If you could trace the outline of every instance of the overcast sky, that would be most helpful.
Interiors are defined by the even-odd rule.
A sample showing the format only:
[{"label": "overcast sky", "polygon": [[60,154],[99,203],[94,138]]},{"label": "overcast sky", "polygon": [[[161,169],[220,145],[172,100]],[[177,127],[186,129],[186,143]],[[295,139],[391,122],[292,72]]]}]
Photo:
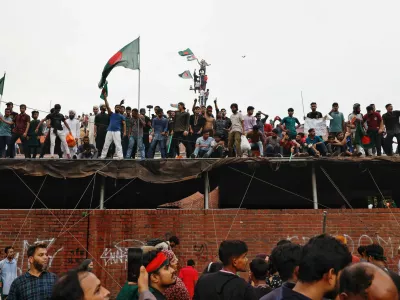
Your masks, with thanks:
[{"label": "overcast sky", "polygon": [[[8,71],[3,100],[49,111],[50,104],[60,103],[65,113],[70,109],[89,112],[94,104],[101,103],[97,86],[104,65],[115,52],[141,35],[141,107],[150,104],[168,108],[170,103],[182,101],[190,107],[195,94],[188,90],[193,81],[181,79],[176,75],[187,69],[198,69],[197,62],[188,62],[176,53],[188,47],[199,57],[211,64],[207,69],[211,99],[217,97],[221,107],[227,107],[235,101],[243,112],[249,104],[271,116],[287,114],[287,108],[293,107],[298,118],[303,115],[300,94],[302,89],[306,113],[310,102],[317,101],[321,113],[329,112],[332,102],[337,101],[342,111],[349,113],[353,103],[360,102],[364,111],[368,103],[376,103],[378,108],[383,110],[386,103],[391,102],[399,109],[400,43],[400,1],[339,0],[247,1],[232,0],[174,1],[157,0],[149,1],[108,1],[46,0],[28,1],[2,0],[1,5],[0,70]],[[112,105],[124,97],[128,106],[137,107],[138,72],[120,67],[113,70],[109,77],[109,99]]]}]

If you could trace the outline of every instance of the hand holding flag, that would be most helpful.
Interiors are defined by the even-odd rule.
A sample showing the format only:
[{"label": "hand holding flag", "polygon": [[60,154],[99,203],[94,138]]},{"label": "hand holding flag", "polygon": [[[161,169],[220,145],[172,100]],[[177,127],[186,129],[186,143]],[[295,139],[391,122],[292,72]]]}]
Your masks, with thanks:
[{"label": "hand holding flag", "polygon": [[108,82],[106,81],[101,92],[100,98],[104,100],[108,97]]}]

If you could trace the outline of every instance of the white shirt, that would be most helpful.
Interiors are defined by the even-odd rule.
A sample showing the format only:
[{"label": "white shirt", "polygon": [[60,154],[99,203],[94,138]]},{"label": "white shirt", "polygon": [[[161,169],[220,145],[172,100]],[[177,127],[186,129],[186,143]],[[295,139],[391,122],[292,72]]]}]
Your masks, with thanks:
[{"label": "white shirt", "polygon": [[[75,138],[79,138],[80,136],[80,122],[76,119],[71,120],[69,117],[66,121],[66,122],[69,126],[71,130],[72,136]],[[67,128],[64,129],[67,130]]]},{"label": "white shirt", "polygon": [[3,284],[3,293],[4,295],[8,295],[12,283],[17,277],[17,263],[15,259],[14,258],[11,262],[6,258],[0,262],[1,276]]}]

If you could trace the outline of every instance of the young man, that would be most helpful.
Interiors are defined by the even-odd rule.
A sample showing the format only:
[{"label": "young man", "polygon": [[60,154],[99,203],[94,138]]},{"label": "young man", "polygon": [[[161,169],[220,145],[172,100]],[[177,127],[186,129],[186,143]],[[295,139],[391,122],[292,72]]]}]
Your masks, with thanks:
[{"label": "young man", "polygon": [[348,149],[347,143],[347,139],[351,134],[347,131],[345,135],[343,132],[339,132],[335,138],[335,136],[330,134],[326,143],[325,144],[327,149],[327,153],[328,153],[334,156],[340,156],[338,155],[345,156],[352,156],[352,154]]},{"label": "young man", "polygon": [[132,114],[132,108],[129,106],[126,107],[125,115],[125,119],[126,129],[127,135],[124,137],[122,137],[121,145],[122,145],[123,156],[126,157],[129,144],[129,138],[132,126],[132,117],[131,112]]},{"label": "young man", "polygon": [[311,113],[310,111],[307,115],[308,118],[313,119],[318,119],[323,117],[321,113],[316,110],[317,108],[317,104],[314,102],[313,101],[310,105],[311,109]]},{"label": "young man", "polygon": [[309,156],[308,151],[308,149],[306,145],[306,140],[305,136],[303,132],[301,132],[296,135],[296,141],[299,145],[298,152],[296,155],[297,156]]},{"label": "young man", "polygon": [[214,136],[214,141],[212,141],[211,146],[213,150],[212,151],[211,158],[224,158],[226,155],[225,141],[222,138],[220,134],[216,133]]},{"label": "young man", "polygon": [[[353,106],[353,111],[348,117],[348,126],[351,130],[352,136],[353,141],[355,137],[357,124],[361,123],[363,119],[363,114],[362,116],[361,111],[360,104],[356,103]],[[361,149],[361,146],[358,144],[356,144],[356,152],[359,153]]]},{"label": "young man", "polygon": [[[382,118],[380,114],[374,111],[374,107],[370,106],[368,106],[367,108],[366,106],[367,114],[363,116],[363,122],[368,124],[367,125],[367,133],[372,140],[372,141],[376,146],[376,151],[378,156],[381,156],[381,146],[382,148],[381,142],[380,135],[383,131],[383,123]],[[370,156],[371,154],[371,150],[373,149],[369,149],[367,150],[366,151],[366,156]]]},{"label": "young man", "polygon": [[90,115],[88,121],[88,126],[89,134],[88,132],[89,139],[89,143],[95,146],[96,146],[95,139],[94,130],[95,122],[95,118],[96,116],[99,112],[99,107],[97,106],[93,106],[93,114]]},{"label": "young man", "polygon": [[76,154],[78,159],[96,159],[98,156],[98,152],[95,146],[89,143],[90,140],[88,136],[85,136],[83,139],[83,144],[78,147]]},{"label": "young man", "polygon": [[186,111],[185,104],[182,102],[178,102],[178,111],[175,112],[173,120],[173,133],[169,156],[170,158],[174,158],[180,153],[177,153],[177,146],[178,148],[181,142],[186,148],[186,154],[187,158],[189,158],[192,150],[192,146],[188,140],[189,127],[190,115]]},{"label": "young man", "polygon": [[245,133],[246,133],[252,130],[254,126],[258,125],[257,124],[257,120],[256,117],[253,116],[254,111],[254,107],[253,106],[249,106],[248,108],[247,106],[247,115],[244,116],[244,129]]},{"label": "young man", "polygon": [[266,156],[268,157],[275,156],[281,152],[280,149],[280,144],[281,138],[278,137],[278,131],[277,129],[273,129],[270,136],[268,136],[266,140],[265,155]]},{"label": "young man", "polygon": [[101,285],[101,281],[91,272],[80,270],[71,270],[57,282],[54,287],[51,299],[64,300],[76,300],[80,299],[91,300],[108,300],[110,296],[110,292],[105,288]]},{"label": "young man", "polygon": [[259,299],[272,291],[271,287],[270,287],[266,284],[266,280],[269,266],[265,260],[266,259],[258,258],[254,258],[250,263],[250,278],[253,284],[255,295],[256,293],[256,299]]},{"label": "young man", "polygon": [[220,272],[213,273],[200,277],[196,286],[193,300],[200,300],[204,299],[211,300],[224,299],[239,300],[252,300],[258,299],[253,288],[243,279],[237,275],[237,272],[246,272],[248,265],[248,260],[247,256],[248,248],[245,242],[237,240],[225,240],[220,244],[219,251],[219,259],[223,264],[223,268]]},{"label": "young man", "polygon": [[190,116],[189,125],[190,123],[190,135],[189,139],[193,146],[196,142],[199,137],[201,137],[205,124],[205,119],[200,113],[201,110],[199,106],[195,106],[194,110],[194,114]]},{"label": "young man", "polygon": [[107,110],[110,117],[110,123],[107,129],[107,134],[106,134],[104,146],[101,153],[101,159],[106,158],[109,148],[112,142],[114,142],[118,159],[123,159],[123,155],[121,141],[121,128],[123,125],[122,135],[126,137],[126,128],[125,117],[121,113],[121,105],[115,105],[115,114],[111,109],[107,99],[107,95],[104,94],[104,99]]},{"label": "young man", "polygon": [[36,132],[35,132],[40,122],[38,119],[39,113],[38,111],[32,111],[32,120],[31,120],[28,132],[27,140],[27,148],[29,157],[34,158],[36,158],[38,150],[40,150],[41,143],[40,142],[40,138],[42,135],[42,127],[40,126],[37,134]]},{"label": "young man", "polygon": [[2,283],[3,284],[2,289],[2,294],[5,300],[6,299],[7,299],[12,282],[17,278],[17,262],[14,257],[15,255],[14,249],[11,245],[5,248],[5,250],[6,258],[1,261],[0,262],[0,267]]},{"label": "young man", "polygon": [[30,158],[28,153],[27,144],[27,136],[30,125],[30,116],[26,114],[26,105],[22,104],[20,106],[20,114],[16,115],[14,123],[15,125],[12,131],[12,135],[10,141],[8,145],[7,154],[8,157],[13,158],[15,157],[15,144],[18,139],[21,141],[24,153],[26,158]]},{"label": "young man", "polygon": [[293,118],[294,110],[293,108],[289,108],[288,111],[288,116],[283,118],[281,121],[280,126],[280,127],[282,130],[282,132],[286,132],[289,135],[290,139],[294,140],[296,138],[297,132],[297,128],[301,127],[300,126],[300,123],[298,119],[294,117]]},{"label": "young man", "polygon": [[145,124],[143,128],[143,139],[142,137],[145,153],[145,157],[148,158],[147,154],[149,149],[150,143],[149,138],[150,134],[150,130],[152,129],[151,119],[147,116],[146,115],[146,109],[142,108],[141,110],[140,108],[140,115],[144,117]]},{"label": "young man", "polygon": [[247,133],[246,137],[250,140],[250,144],[251,148],[249,151],[249,156],[251,156],[251,150],[254,148],[258,148],[259,150],[260,156],[263,157],[264,155],[263,144],[265,143],[264,139],[264,135],[259,130],[259,129],[258,125],[254,125],[252,130]]},{"label": "young man", "polygon": [[387,272],[388,271],[386,261],[386,257],[384,256],[384,252],[383,247],[377,244],[371,244],[366,247],[366,255],[369,263],[371,263],[384,270]]},{"label": "young man", "polygon": [[211,145],[214,140],[210,135],[210,131],[206,130],[203,133],[202,137],[199,137],[196,142],[194,153],[191,156],[191,158],[198,158],[196,157],[203,158],[208,158],[212,155],[213,149]]},{"label": "young man", "polygon": [[[54,107],[54,112],[46,116],[42,121],[50,120],[50,127],[51,125],[49,136],[50,134],[50,153],[52,158],[54,158],[54,152],[56,137],[58,136],[60,139],[66,155],[67,155],[67,158],[71,158],[69,149],[68,145],[66,141],[66,137],[61,123],[63,122],[66,127],[71,134],[71,130],[64,116],[60,113],[61,107],[58,103]],[[38,133],[40,125],[40,122],[38,126],[34,132]]]},{"label": "young man", "polygon": [[[387,104],[385,107],[387,111],[382,117],[383,121],[383,123],[385,126],[387,135],[384,142],[385,144],[385,152],[388,156],[392,156],[393,154],[393,137],[396,137],[397,141],[397,143],[400,143],[400,111],[398,110],[393,111],[393,107],[392,104]],[[397,149],[398,151],[399,149],[399,145]]]},{"label": "young man", "polygon": [[53,287],[57,280],[57,276],[53,273],[47,272],[49,257],[47,253],[47,244],[37,243],[28,248],[27,252],[28,260],[30,264],[30,269],[24,274],[15,279],[11,285],[11,286],[7,300],[24,300],[33,299],[50,300],[53,288]]},{"label": "young man", "polygon": [[[268,115],[263,113],[260,111],[256,113],[256,123],[259,128],[259,131],[263,133],[264,133],[264,127],[269,116]],[[264,115],[264,118],[262,118],[262,115]]]},{"label": "young man", "polygon": [[300,144],[298,144],[295,140],[291,140],[288,134],[286,133],[284,133],[280,142],[280,146],[282,147],[282,155],[285,156],[289,156],[297,154],[299,152]]},{"label": "young man", "polygon": [[187,262],[187,266],[181,269],[179,273],[179,278],[181,278],[187,289],[189,293],[191,299],[193,298],[194,294],[194,289],[196,284],[198,280],[198,272],[195,268],[195,264],[194,260],[190,259]]},{"label": "young man", "polygon": [[215,119],[212,114],[212,106],[208,105],[207,108],[205,116],[204,115],[205,121],[205,125],[204,123],[203,131],[207,130],[210,134],[210,136],[213,136],[215,129],[215,123],[216,123]]},{"label": "young man", "polygon": [[[288,243],[279,245],[273,249],[271,254],[269,258],[272,265],[276,268],[283,283],[281,287],[274,289],[272,292],[261,298],[261,300],[280,300],[282,296],[283,290],[292,290],[294,287],[298,279],[297,277],[301,256],[301,246],[290,242]],[[285,291],[286,294],[289,291]]]},{"label": "young man", "polygon": [[94,134],[97,150],[98,148],[98,153],[100,153],[101,155],[104,146],[106,134],[107,134],[107,129],[109,125],[110,121],[110,117],[106,112],[106,107],[104,104],[100,106],[100,113],[98,113],[95,117]]},{"label": "young man", "polygon": [[332,104],[332,109],[329,113],[329,115],[333,118],[330,120],[329,133],[335,136],[340,132],[345,132],[346,130],[345,122],[343,113],[342,113],[338,111],[339,107],[338,102],[337,104],[336,102]]},{"label": "young man", "polygon": [[282,289],[282,295],[281,299],[287,300],[291,299],[314,300],[322,300],[323,298],[334,299],[338,293],[338,286],[340,274],[343,269],[351,263],[352,259],[351,255],[346,245],[337,240],[333,237],[326,235],[320,235],[310,239],[307,244],[303,246],[298,272],[298,281],[293,289]]},{"label": "young man", "polygon": [[149,158],[154,158],[155,150],[158,143],[160,144],[160,148],[161,156],[162,158],[166,158],[166,138],[168,134],[168,119],[165,118],[163,114],[163,110],[160,108],[156,111],[157,117],[152,119],[152,126],[153,130],[152,135],[152,142],[151,142],[147,156]]},{"label": "young man", "polygon": [[141,160],[145,159],[146,155],[145,154],[145,148],[143,142],[143,129],[145,125],[146,125],[144,116],[140,114],[139,113],[137,109],[133,109],[132,112],[131,126],[131,130],[128,135],[129,137],[129,143],[127,153],[125,158],[130,159],[131,157],[133,148],[136,144],[140,154],[140,158]]},{"label": "young man", "polygon": [[308,132],[309,134],[307,138],[306,139],[306,143],[308,147],[309,154],[312,156],[316,156],[318,157],[322,155],[322,156],[326,156],[327,154],[327,150],[324,142],[323,139],[315,134],[315,129],[311,128]]},{"label": "young man", "polygon": [[230,125],[229,131],[228,142],[229,156],[231,157],[235,156],[233,155],[234,145],[235,147],[236,154],[237,158],[242,156],[241,147],[241,135],[245,135],[244,122],[243,116],[242,115],[238,110],[238,106],[236,103],[232,103],[230,107],[232,111],[232,114],[230,118],[231,122],[231,127]]},{"label": "young man", "polygon": [[[69,149],[71,157],[77,158],[76,157],[76,153],[80,136],[80,123],[78,119],[76,117],[76,112],[73,110],[69,110],[69,117],[66,121],[74,138],[76,143],[74,147],[69,147]],[[67,135],[67,132],[64,133]]]},{"label": "young man", "polygon": [[[158,250],[153,250],[152,251],[153,247],[149,247],[148,249],[143,249],[144,251],[142,260],[148,274],[149,283],[150,291],[154,296],[158,300],[164,300],[166,299],[164,295],[165,290],[176,283],[176,277],[175,270],[171,267],[168,259],[164,253]],[[116,299],[119,300],[136,300],[140,299],[139,294],[138,286],[126,283],[118,295]],[[142,277],[142,271],[141,274]]]},{"label": "young man", "polygon": [[13,111],[13,104],[12,102],[8,102],[7,104],[6,102],[6,108],[10,110],[10,115],[12,118],[14,123],[15,123],[15,119],[18,114],[17,112]]},{"label": "young man", "polygon": [[11,112],[9,108],[5,108],[5,114],[4,116],[0,114],[0,158],[5,158],[6,156],[6,147],[10,142],[12,134],[11,132],[11,128],[14,123],[13,124],[13,119],[11,115]]}]

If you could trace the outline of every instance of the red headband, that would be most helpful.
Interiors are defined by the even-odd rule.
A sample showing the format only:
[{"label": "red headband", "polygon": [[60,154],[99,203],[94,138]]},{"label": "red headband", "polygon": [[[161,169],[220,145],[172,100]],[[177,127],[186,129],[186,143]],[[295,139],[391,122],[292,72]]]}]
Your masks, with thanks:
[{"label": "red headband", "polygon": [[155,258],[147,265],[146,270],[149,273],[151,273],[158,270],[165,262],[167,260],[168,260],[164,253],[160,252],[159,252]]}]

